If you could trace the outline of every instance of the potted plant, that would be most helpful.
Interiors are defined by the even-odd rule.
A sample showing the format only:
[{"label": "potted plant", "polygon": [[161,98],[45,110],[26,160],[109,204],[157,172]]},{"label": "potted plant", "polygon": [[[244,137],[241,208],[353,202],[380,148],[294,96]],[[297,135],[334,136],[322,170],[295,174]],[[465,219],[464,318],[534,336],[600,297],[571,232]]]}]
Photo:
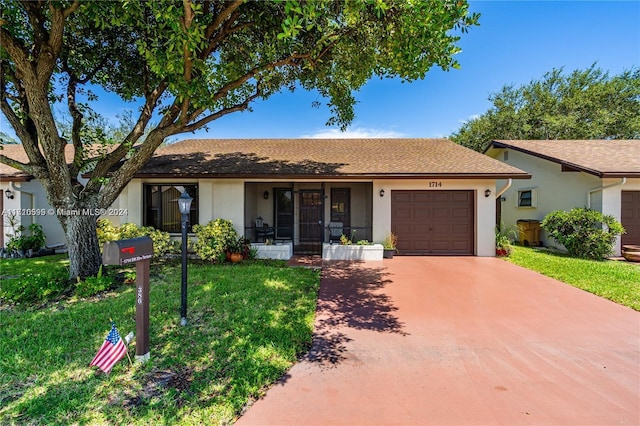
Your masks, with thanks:
[{"label": "potted plant", "polygon": [[514,229],[506,227],[502,223],[502,225],[496,228],[495,247],[496,245],[496,255],[500,257],[504,257],[508,256],[511,252],[511,245],[514,239],[516,234]]},{"label": "potted plant", "polygon": [[391,231],[385,238],[382,243],[383,247],[383,258],[391,259],[397,250],[397,236]]},{"label": "potted plant", "polygon": [[237,263],[244,259],[249,257],[251,247],[250,246],[250,241],[244,237],[240,237],[228,245],[228,250],[230,254],[229,258],[232,263]]},{"label": "potted plant", "polygon": [[41,225],[36,223],[32,223],[29,227],[30,235],[26,238],[24,250],[28,252],[29,257],[33,255],[33,253],[38,252],[45,245],[46,237],[44,233]]}]

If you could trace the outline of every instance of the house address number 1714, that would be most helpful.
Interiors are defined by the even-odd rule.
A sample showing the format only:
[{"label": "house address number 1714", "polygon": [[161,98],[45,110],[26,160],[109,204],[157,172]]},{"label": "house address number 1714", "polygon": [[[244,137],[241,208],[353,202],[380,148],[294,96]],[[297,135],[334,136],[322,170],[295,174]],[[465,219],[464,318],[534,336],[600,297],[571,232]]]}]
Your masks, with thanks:
[{"label": "house address number 1714", "polygon": [[440,181],[430,181],[429,183],[429,187],[432,188],[437,188],[442,187],[442,182]]}]

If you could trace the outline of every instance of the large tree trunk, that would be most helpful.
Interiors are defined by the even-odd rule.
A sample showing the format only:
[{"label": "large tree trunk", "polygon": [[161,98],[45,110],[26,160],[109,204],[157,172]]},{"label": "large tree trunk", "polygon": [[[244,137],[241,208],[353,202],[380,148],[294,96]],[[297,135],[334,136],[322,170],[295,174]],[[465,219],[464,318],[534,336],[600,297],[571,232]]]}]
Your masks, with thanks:
[{"label": "large tree trunk", "polygon": [[70,215],[65,218],[65,228],[70,265],[70,278],[78,277],[83,278],[96,275],[102,262],[100,250],[96,232],[96,225],[97,217],[92,214],[81,214],[90,212],[80,210],[77,215]]}]

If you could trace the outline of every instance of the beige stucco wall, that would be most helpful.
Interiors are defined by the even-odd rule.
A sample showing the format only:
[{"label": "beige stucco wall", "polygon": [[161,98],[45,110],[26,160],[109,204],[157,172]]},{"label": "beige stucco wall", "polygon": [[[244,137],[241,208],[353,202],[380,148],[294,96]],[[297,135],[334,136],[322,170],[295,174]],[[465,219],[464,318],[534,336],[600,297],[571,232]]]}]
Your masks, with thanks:
[{"label": "beige stucco wall", "polygon": [[[439,180],[443,186],[436,188],[429,188],[430,180],[375,180],[372,185],[372,191],[364,195],[361,191],[371,183],[364,185],[360,182],[330,182],[325,184],[325,193],[329,195],[331,187],[352,187],[351,200],[352,226],[373,227],[371,240],[381,243],[391,228],[391,190],[472,190],[476,192],[475,255],[480,256],[495,256],[494,228],[495,214],[495,180]],[[129,222],[142,224],[143,217],[142,194],[143,183],[198,183],[200,199],[199,222],[203,224],[215,218],[223,218],[232,220],[237,231],[242,235],[246,226],[253,226],[254,217],[247,217],[246,211],[259,211],[266,220],[273,216],[273,187],[281,187],[272,181],[260,182],[246,186],[243,180],[184,180],[150,179],[144,180],[134,179],[119,196],[120,209],[128,209],[128,215],[119,217],[120,223]],[[294,191],[320,188],[320,182],[294,182],[293,187]],[[330,217],[330,206],[327,202],[325,217]],[[269,199],[264,201],[263,194],[265,190],[269,191]],[[488,188],[493,194],[485,198],[484,193]],[[372,206],[371,216],[366,210],[369,202]],[[380,188],[385,190],[385,197],[379,197]],[[291,187],[291,182],[283,182],[282,187]],[[298,213],[296,209],[294,216],[297,228]],[[245,191],[251,191],[245,199]],[[300,204],[295,201],[294,208]]]},{"label": "beige stucco wall", "polygon": [[[238,233],[244,235],[245,226],[253,226],[253,218],[245,217],[245,211],[251,210],[245,203],[256,203],[256,211],[264,212],[264,218],[273,217],[273,187],[278,185],[272,181],[260,183],[248,189],[256,193],[245,198],[245,181],[238,179],[133,179],[112,205],[120,214],[107,217],[117,226],[127,222],[143,225],[143,184],[171,184],[182,183],[199,185],[199,223],[204,224],[213,219],[223,218],[232,220]],[[325,184],[325,193],[329,195],[331,187],[352,188],[351,197],[352,226],[373,227],[372,241],[381,242],[390,229],[391,221],[390,191],[394,189],[428,189],[429,181],[392,181],[380,180],[374,182],[372,192],[368,190],[370,183],[356,182],[330,182]],[[495,255],[493,223],[495,215],[494,197],[484,198],[484,191],[489,188],[495,195],[495,186],[493,181],[443,180],[441,190],[458,189],[475,190],[477,194],[476,223],[476,254],[480,256],[491,256]],[[48,245],[64,243],[64,235],[56,217],[39,217],[35,219],[46,228]],[[37,200],[46,200],[42,186],[38,182],[21,183],[23,188],[36,194]],[[23,198],[22,208],[26,208],[24,198],[17,195],[13,200],[4,199],[4,209],[19,209]],[[293,184],[294,190],[317,189],[321,186],[319,182],[297,182]],[[326,204],[325,218],[330,218],[330,204]],[[270,192],[269,199],[264,201],[263,194],[266,189]],[[385,189],[386,197],[379,197],[379,189]],[[291,187],[291,182],[283,182],[282,187]],[[373,207],[370,215],[367,206],[371,203]],[[0,187],[5,190],[9,183],[3,183]],[[42,201],[37,201],[36,205],[39,209]],[[298,215],[296,211],[295,217],[297,222]],[[48,203],[44,207],[49,208]]]},{"label": "beige stucco wall", "polygon": [[[562,172],[560,165],[546,160],[513,150],[503,149],[493,149],[486,153],[499,160],[526,171],[532,175],[531,180],[513,180],[512,186],[502,195],[502,222],[507,226],[515,227],[518,219],[533,219],[542,221],[546,215],[555,210],[570,210],[576,207],[590,207],[620,219],[621,214],[620,210],[621,190],[640,190],[640,179],[628,179],[624,186],[619,185],[622,179],[601,179],[593,175],[582,172]],[[537,206],[529,208],[517,208],[517,192],[524,189],[537,189]],[[548,237],[543,230],[541,237],[544,244],[556,246],[562,248],[559,244]],[[613,251],[615,255],[620,255],[620,240],[619,237]],[[503,187],[506,181],[497,181],[498,188]],[[590,190],[594,190],[590,198],[589,194]],[[505,152],[509,153],[505,160]],[[599,191],[595,188],[605,188]]]},{"label": "beige stucco wall", "polygon": [[[382,241],[391,229],[391,190],[472,190],[476,192],[475,229],[475,255],[486,257],[495,256],[495,181],[491,180],[436,180],[442,183],[441,187],[434,188],[429,186],[431,180],[376,180],[373,184],[373,240],[377,242]],[[485,197],[484,193],[487,189],[491,190],[491,197]],[[381,198],[379,194],[382,188],[386,194]]]},{"label": "beige stucco wall", "polygon": [[109,217],[115,225],[128,222],[143,225],[143,184],[198,184],[199,198],[199,224],[205,224],[214,219],[221,218],[227,219],[232,221],[236,230],[240,235],[244,234],[245,221],[244,214],[244,192],[245,186],[243,180],[229,179],[133,179],[121,193],[116,201],[121,210],[126,210],[129,214],[116,217]]},{"label": "beige stucco wall", "polygon": [[[507,226],[516,226],[517,220],[524,219],[542,220],[548,213],[559,209],[568,210],[575,207],[582,207],[587,205],[587,198],[588,190],[600,184],[600,179],[594,176],[580,172],[561,172],[561,166],[555,163],[515,151],[508,150],[508,159],[504,160],[504,152],[500,153],[496,158],[530,173],[532,177],[530,180],[513,180],[512,186],[502,195],[502,222]],[[535,189],[537,193],[537,207],[517,207],[517,198],[518,190]],[[498,180],[498,187],[502,187],[506,182]],[[596,196],[593,200],[594,208],[599,202]]]},{"label": "beige stucco wall", "polygon": [[[65,235],[56,215],[47,200],[46,193],[41,184],[36,179],[29,182],[20,182],[12,184],[5,181],[0,184],[1,194],[3,198],[3,209],[6,214],[2,216],[3,226],[4,243],[5,245],[9,238],[6,234],[12,235],[12,230],[9,224],[9,214],[17,213],[16,216],[17,225],[22,225],[27,229],[31,223],[37,223],[41,225],[46,236],[45,244],[48,246],[55,246],[65,244]],[[4,194],[5,189],[9,189],[13,192],[14,198],[9,200]],[[28,213],[23,215],[19,213]]]}]

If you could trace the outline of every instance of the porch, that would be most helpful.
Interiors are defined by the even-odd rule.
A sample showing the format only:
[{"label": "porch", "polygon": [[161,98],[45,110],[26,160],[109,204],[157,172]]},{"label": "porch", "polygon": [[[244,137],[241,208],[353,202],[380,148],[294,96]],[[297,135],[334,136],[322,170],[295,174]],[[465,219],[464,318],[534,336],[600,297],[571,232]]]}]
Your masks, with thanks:
[{"label": "porch", "polygon": [[341,235],[345,235],[355,242],[359,240],[372,240],[373,186],[371,182],[277,182],[245,182],[244,222],[245,226],[244,233],[245,237],[256,243],[268,243],[289,242],[293,244],[293,252],[297,255],[311,255],[322,254],[322,243],[339,242]]}]

